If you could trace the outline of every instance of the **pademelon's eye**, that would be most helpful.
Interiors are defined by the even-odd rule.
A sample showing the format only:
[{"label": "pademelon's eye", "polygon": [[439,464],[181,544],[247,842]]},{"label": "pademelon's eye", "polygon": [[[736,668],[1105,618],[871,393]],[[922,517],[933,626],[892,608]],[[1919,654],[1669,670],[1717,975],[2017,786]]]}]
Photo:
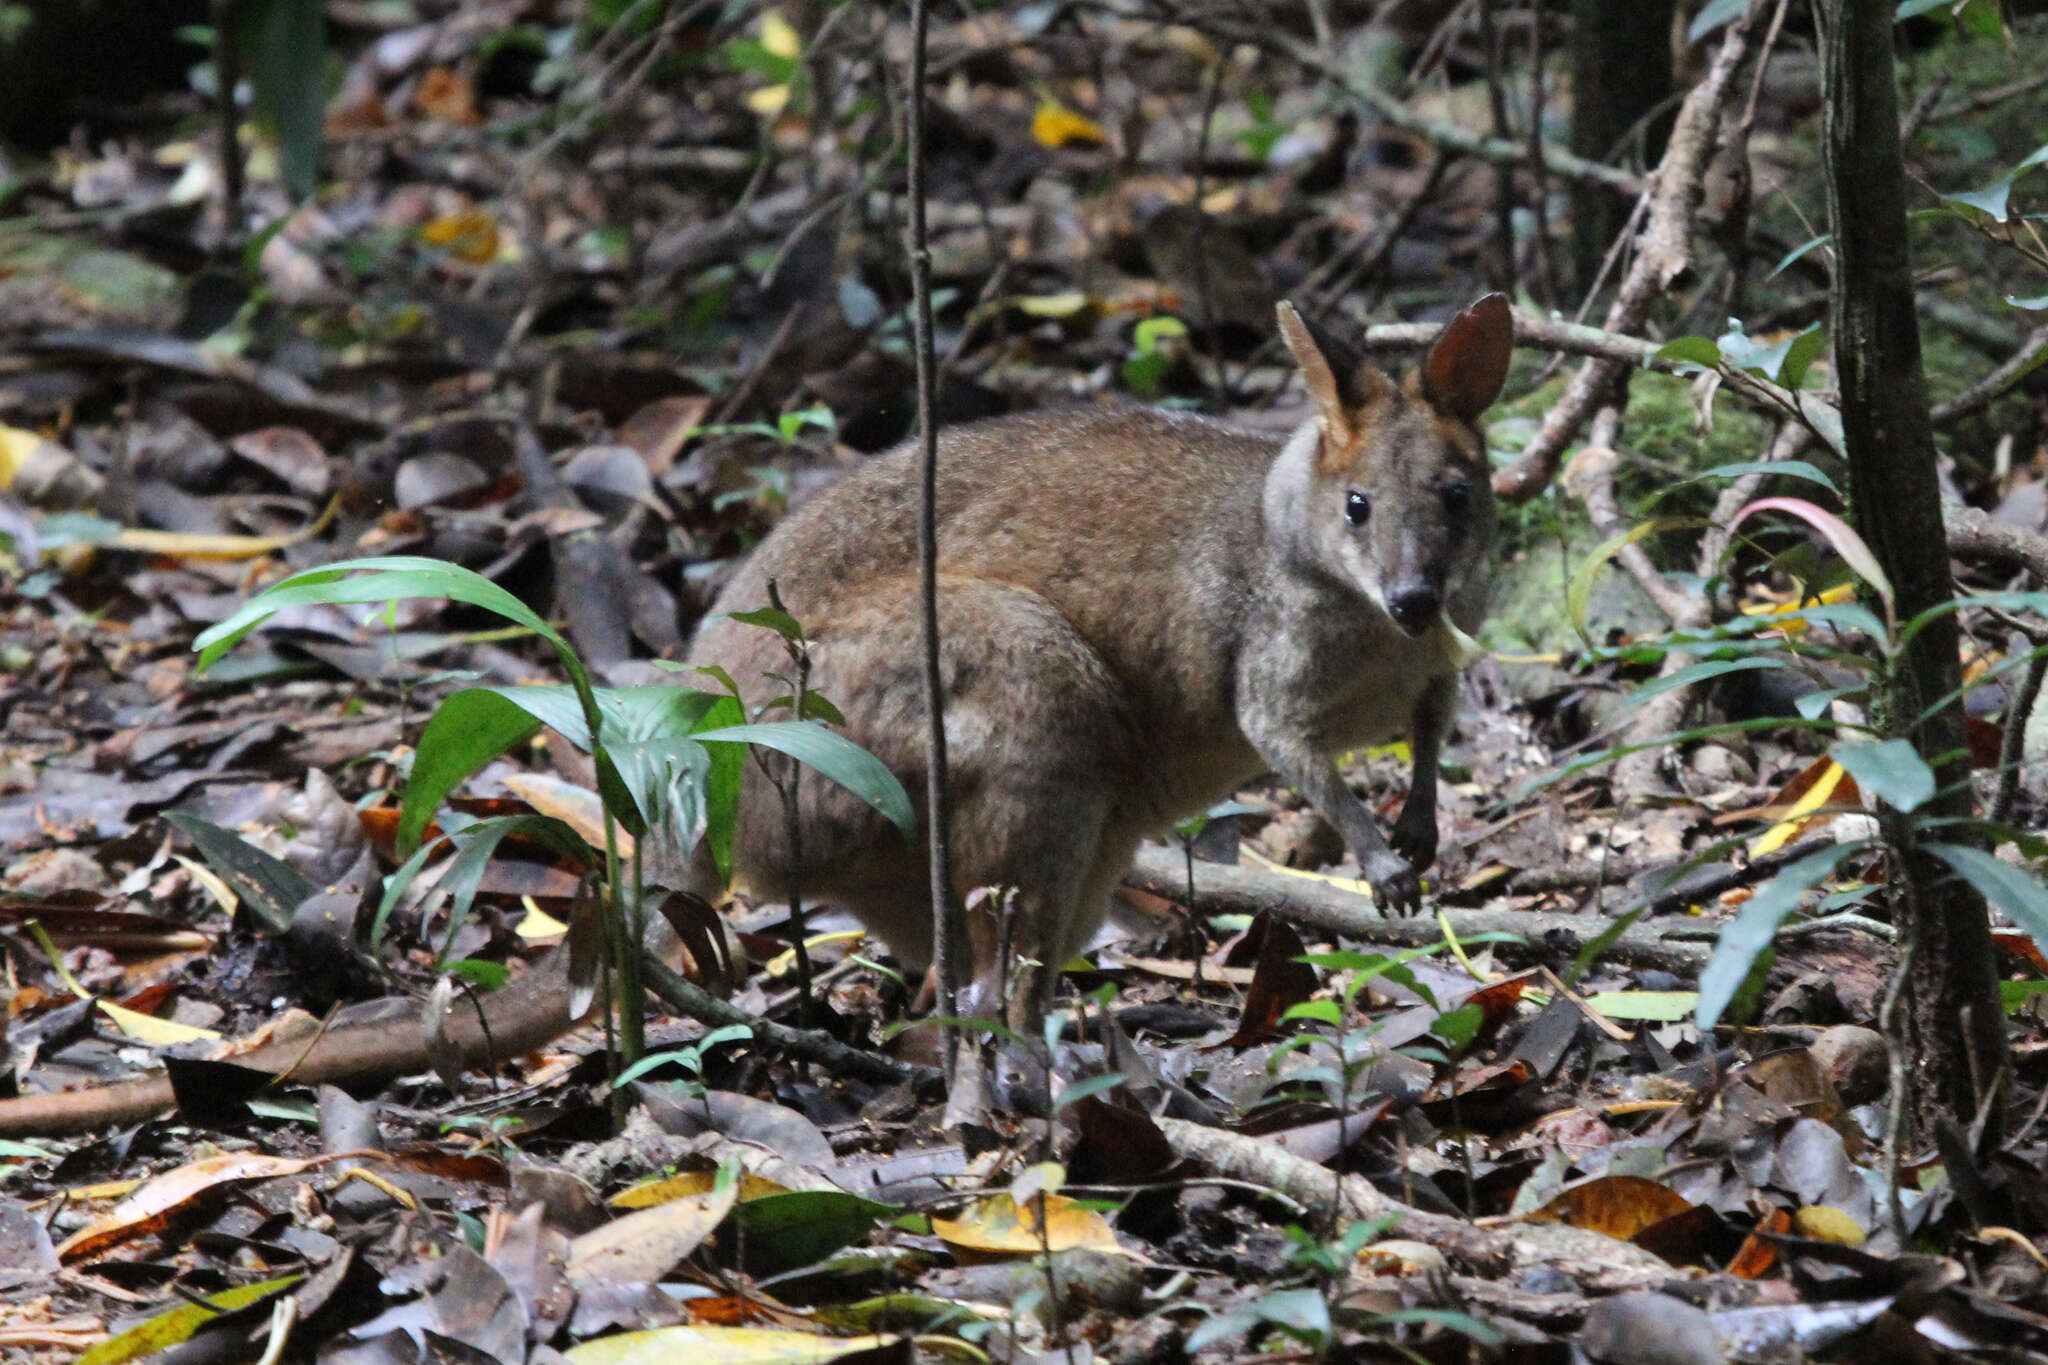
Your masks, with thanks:
[{"label": "pademelon's eye", "polygon": [[1362,526],[1368,519],[1370,512],[1370,502],[1365,492],[1354,488],[1347,492],[1345,503],[1345,518],[1352,527]]},{"label": "pademelon's eye", "polygon": [[1455,515],[1464,513],[1469,509],[1471,498],[1471,489],[1469,484],[1461,480],[1449,484],[1444,487],[1441,494],[1443,503],[1447,511]]}]

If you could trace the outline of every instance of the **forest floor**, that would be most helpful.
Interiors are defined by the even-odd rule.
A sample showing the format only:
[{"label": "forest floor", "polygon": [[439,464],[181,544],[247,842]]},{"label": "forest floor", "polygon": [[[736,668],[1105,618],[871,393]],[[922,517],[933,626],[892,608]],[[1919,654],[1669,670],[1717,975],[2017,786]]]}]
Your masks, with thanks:
[{"label": "forest floor", "polygon": [[[160,1115],[18,1124],[0,1107],[0,1360],[219,1358],[619,1360],[686,1348],[708,1360],[1292,1358],[1451,1360],[2048,1359],[2040,948],[2003,930],[2017,1119],[2000,1146],[1960,1130],[1891,1145],[1886,1000],[1896,952],[1879,860],[1856,853],[1793,886],[1778,875],[1869,831],[1859,788],[1800,702],[1846,681],[1831,660],[1699,676],[1674,724],[1645,736],[1640,707],[1673,625],[1656,583],[1790,657],[1844,620],[1797,609],[1844,599],[1847,576],[1796,526],[1702,566],[1699,524],[1746,462],[1778,460],[1767,490],[1833,503],[1841,464],[1709,381],[1641,368],[1612,418],[1563,452],[1611,451],[1503,512],[1495,613],[1444,759],[1439,858],[1422,917],[1380,917],[1340,839],[1290,791],[1257,783],[1181,845],[1146,850],[1103,937],[1069,974],[1055,1065],[1006,1071],[988,1123],[942,1128],[943,1089],[890,1032],[909,994],[831,914],[811,914],[823,1029],[870,1060],[835,1065],[663,1004],[622,1131],[595,1025],[502,1057],[494,1045],[314,1093],[300,1067],[208,1069],[226,1039],[288,1057],[394,995],[407,1028],[532,965],[588,907],[575,862],[512,838],[487,863],[440,849],[395,896],[401,797],[430,716],[461,689],[564,680],[534,632],[437,596],[284,611],[202,673],[193,640],[290,572],[359,556],[430,556],[474,569],[557,625],[602,684],[661,682],[720,583],[787,510],[912,430],[899,116],[906,28],[876,7],[840,6],[802,35],[776,10],[684,6],[577,46],[575,25],[531,0],[336,6],[321,194],[294,209],[267,137],[247,129],[247,241],[227,229],[216,122],[188,90],[139,96],[117,131],[0,163],[0,932],[8,957],[4,1092],[77,1099],[171,1064]],[[1290,298],[1338,330],[1436,321],[1507,283],[1525,326],[1577,317],[1565,182],[1444,149],[1495,127],[1475,6],[1434,27],[1367,26],[1345,60],[1388,69],[1407,122],[1371,118],[1308,67],[1310,33],[1156,21],[1113,7],[1031,5],[942,18],[932,30],[931,228],[943,422],[1066,403],[1161,402],[1284,434],[1309,411],[1271,320]],[[1744,271],[1707,245],[1639,335],[1791,342],[1826,317],[1826,272],[1813,250],[1766,274],[1822,229],[1813,44],[1790,30],[1734,98],[1750,106]],[[1902,62],[1911,176],[1934,198],[1984,185],[2048,138],[2028,63],[2048,53],[2038,19],[2001,46],[1945,29]],[[1939,412],[2028,346],[2048,270],[1952,223],[1928,226],[1930,394]],[[1950,486],[2009,525],[2042,527],[2048,403],[2036,373],[1942,428]],[[1978,793],[2024,831],[2043,809],[2034,772],[1997,794],[2033,618],[2019,609],[1967,616]],[[602,846],[591,762],[555,733],[484,765],[442,817],[548,816]],[[727,995],[747,1019],[796,1023],[786,906],[739,902]],[[1585,357],[1525,338],[1488,439],[1504,469],[1539,442]],[[1703,1032],[1700,973],[1761,886],[1790,914],[1746,979],[1739,959]],[[1386,822],[1406,793],[1405,745],[1349,756],[1347,775]],[[1529,118],[1528,13],[1514,10],[1506,106]],[[1366,338],[1397,373],[1426,330]],[[1688,48],[1682,81],[1704,80],[1718,37]]]}]

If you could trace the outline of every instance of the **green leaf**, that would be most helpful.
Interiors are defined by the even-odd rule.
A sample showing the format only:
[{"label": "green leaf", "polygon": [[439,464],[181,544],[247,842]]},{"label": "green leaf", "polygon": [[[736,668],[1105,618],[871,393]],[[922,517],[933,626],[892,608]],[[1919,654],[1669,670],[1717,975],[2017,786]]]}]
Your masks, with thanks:
[{"label": "green leaf", "polygon": [[1928,841],[1921,848],[1946,863],[1997,907],[2001,909],[2048,954],[2048,889],[2030,872],[2004,863],[1991,854],[1975,847]]},{"label": "green leaf", "polygon": [[1783,868],[1758,889],[1723,930],[1706,967],[1701,972],[1695,1021],[1702,1034],[1710,1034],[1761,954],[1770,947],[1777,928],[1805,894],[1831,874],[1845,858],[1862,846],[1859,841],[1821,850]]},{"label": "green leaf", "polygon": [[1324,1023],[1334,1027],[1341,1023],[1341,1008],[1335,1000],[1324,998],[1299,1002],[1289,1007],[1280,1018],[1284,1021],[1304,1020]]},{"label": "green leaf", "polygon": [[1658,349],[1651,358],[1651,363],[1692,366],[1710,370],[1718,367],[1722,359],[1720,349],[1712,339],[1702,336],[1686,336],[1671,340]]},{"label": "green leaf", "polygon": [[[402,800],[401,815],[395,834],[396,850],[401,857],[409,857],[417,850],[426,829],[450,792],[488,763],[531,738],[545,720],[516,696],[540,692],[540,688],[481,688],[458,691],[442,701],[422,733]],[[582,730],[581,711],[571,703],[577,729]],[[567,688],[551,689],[566,694]]]},{"label": "green leaf", "polygon": [[1653,534],[1700,525],[1700,518],[1670,517],[1645,522],[1609,537],[1593,550],[1574,572],[1568,586],[1567,601],[1568,619],[1581,638],[1591,643],[1586,626],[1586,615],[1594,582],[1601,569],[1624,548]]},{"label": "green leaf", "polygon": [[588,685],[585,669],[564,638],[515,596],[484,577],[457,565],[424,557],[392,556],[348,561],[295,574],[258,594],[230,617],[201,633],[194,642],[201,672],[277,611],[294,606],[378,603],[409,597],[445,598],[484,608],[538,634],[552,646],[572,677]]},{"label": "green leaf", "polygon": [[234,887],[241,900],[274,931],[289,929],[295,910],[322,889],[289,864],[252,845],[231,832],[185,811],[167,811],[164,818],[190,838],[206,862]]},{"label": "green leaf", "polygon": [[786,611],[771,607],[747,611],[730,613],[729,619],[738,623],[770,629],[791,642],[804,640],[804,630],[795,617]]},{"label": "green leaf", "polygon": [[[2036,997],[2048,993],[2048,980],[2026,980],[2022,981],[2002,980],[1999,984],[2002,1010],[2008,1014],[2015,1013]],[[7,1154],[0,1150],[0,1155]]]},{"label": "green leaf", "polygon": [[917,840],[916,822],[910,800],[900,781],[875,756],[854,743],[814,722],[788,721],[729,726],[698,732],[694,738],[705,743],[722,742],[751,743],[774,749],[799,760],[867,802],[898,827],[912,844]]},{"label": "green leaf", "polygon": [[1759,342],[1745,335],[1738,324],[1732,324],[1729,332],[1719,339],[1720,356],[1729,364],[1737,368],[1753,371],[1795,390],[1820,345],[1821,335],[1818,323],[1801,332],[1772,343]]},{"label": "green leaf", "polygon": [[259,0],[244,8],[238,36],[252,83],[256,116],[273,134],[278,145],[279,167],[287,193],[297,202],[309,199],[317,188],[327,86],[324,7],[319,0]]},{"label": "green leaf", "polygon": [[465,959],[448,964],[447,970],[479,990],[488,992],[501,989],[511,977],[509,969],[505,964],[482,959]]},{"label": "green leaf", "polygon": [[1831,241],[1832,234],[1823,234],[1813,238],[1789,251],[1773,268],[1765,278],[1769,281],[1815,249]]},{"label": "green leaf", "polygon": [[1736,659],[1708,661],[1683,668],[1641,684],[1630,693],[1626,700],[1625,709],[1631,709],[1662,693],[1735,672],[1768,669],[1791,669],[1795,667],[1791,660],[1783,657],[1749,656]]},{"label": "green leaf", "polygon": [[1461,1051],[1469,1045],[1477,1035],[1484,1022],[1484,1012],[1478,1004],[1468,1003],[1439,1015],[1431,1024],[1429,1031],[1448,1045],[1453,1052]]},{"label": "green leaf", "polygon": [[1134,354],[1123,361],[1119,372],[1127,389],[1142,398],[1150,398],[1156,395],[1161,384],[1177,363],[1173,357],[1154,349]]},{"label": "green leaf", "polygon": [[1823,343],[1824,334],[1817,323],[1791,339],[1776,379],[1785,387],[1796,390],[1800,387]]},{"label": "green leaf", "polygon": [[1732,479],[1754,474],[1769,476],[1780,475],[1802,479],[1819,484],[1838,496],[1841,490],[1827,473],[1809,462],[1801,460],[1747,461],[1724,464],[1678,482],[1660,491],[1656,496],[1660,498],[1679,488],[1710,479]]},{"label": "green leaf", "polygon": [[[879,1202],[840,1190],[805,1190],[768,1194],[739,1202],[731,1215],[745,1239],[749,1254],[766,1253],[774,1264],[796,1266],[815,1264],[868,1235],[874,1226],[902,1211],[899,1206]],[[701,1359],[712,1360],[718,1353],[707,1350]]]},{"label": "green leaf", "polygon": [[1936,783],[1935,774],[1911,743],[1902,738],[1878,741],[1842,742],[1831,746],[1829,754],[1857,783],[1860,788],[1902,812],[1910,813],[1932,797]]},{"label": "green leaf", "polygon": [[1167,316],[1145,318],[1135,326],[1133,339],[1136,349],[1143,354],[1157,350],[1160,342],[1168,338],[1185,338],[1188,333],[1185,323],[1177,317]]},{"label": "green leaf", "polygon": [[1961,191],[1940,195],[1942,202],[1969,211],[1962,216],[1969,217],[1973,214],[1981,214],[2000,224],[2008,220],[2010,195],[2014,182],[2014,175],[2009,175],[1975,190]]}]

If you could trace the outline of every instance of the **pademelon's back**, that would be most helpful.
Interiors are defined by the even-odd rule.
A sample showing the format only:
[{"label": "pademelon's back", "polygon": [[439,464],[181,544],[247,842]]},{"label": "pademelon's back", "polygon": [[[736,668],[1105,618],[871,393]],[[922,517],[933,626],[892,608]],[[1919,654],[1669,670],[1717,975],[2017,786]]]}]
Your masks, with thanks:
[{"label": "pademelon's back", "polygon": [[[938,498],[942,574],[966,574],[1031,587],[1056,603],[1092,637],[1103,604],[1089,602],[1091,584],[1118,584],[1117,596],[1169,586],[1176,569],[1215,550],[1203,539],[1255,540],[1260,532],[1259,490],[1278,443],[1208,419],[1147,408],[1066,408],[995,419],[940,432]],[[771,577],[789,609],[808,626],[826,623],[833,601],[883,579],[916,571],[918,447],[912,442],[877,458],[787,517],[719,597],[718,612],[764,606]]]}]

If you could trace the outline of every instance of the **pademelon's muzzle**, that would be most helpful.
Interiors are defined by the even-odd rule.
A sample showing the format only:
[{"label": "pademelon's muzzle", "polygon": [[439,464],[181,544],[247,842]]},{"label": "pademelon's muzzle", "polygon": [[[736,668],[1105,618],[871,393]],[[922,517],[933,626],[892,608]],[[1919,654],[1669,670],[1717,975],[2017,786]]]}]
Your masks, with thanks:
[{"label": "pademelon's muzzle", "polygon": [[1435,624],[1442,612],[1442,596],[1435,587],[1424,584],[1410,584],[1398,587],[1388,594],[1386,605],[1388,613],[1398,627],[1406,634],[1412,637],[1418,636]]}]

